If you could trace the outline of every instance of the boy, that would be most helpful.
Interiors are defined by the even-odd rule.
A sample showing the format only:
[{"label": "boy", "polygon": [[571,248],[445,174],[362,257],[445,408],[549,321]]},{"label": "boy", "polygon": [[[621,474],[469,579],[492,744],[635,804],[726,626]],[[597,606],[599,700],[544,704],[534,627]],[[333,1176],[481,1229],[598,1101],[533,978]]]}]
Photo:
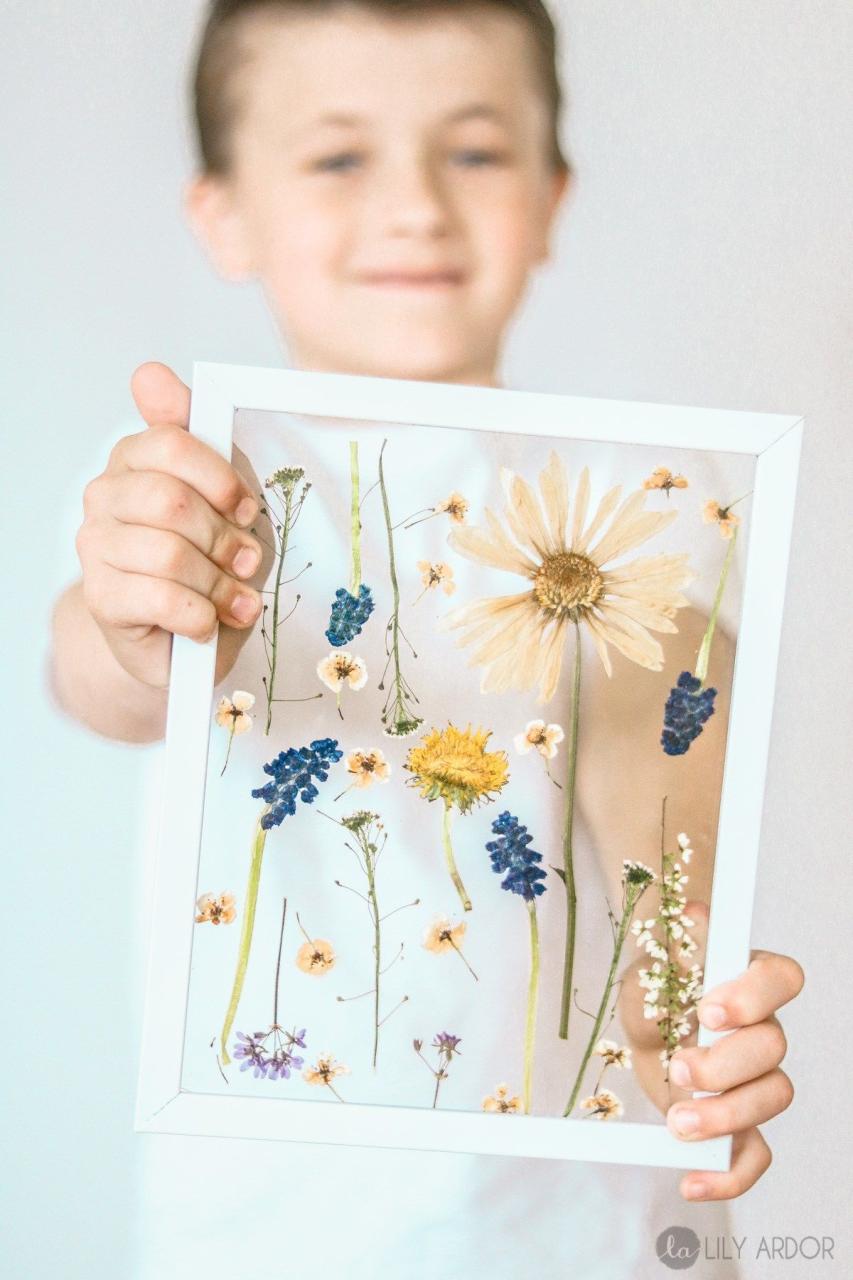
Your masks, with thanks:
[{"label": "boy", "polygon": [[[229,279],[259,278],[295,365],[299,368],[497,386],[503,337],[535,267],[548,258],[553,225],[571,181],[556,135],[560,101],[551,22],[539,0],[395,2],[391,0],[228,0],[213,6],[200,51],[195,90],[202,167],[185,192],[188,216],[221,275]],[[164,733],[172,633],[204,640],[220,627],[215,683],[223,682],[257,618],[265,573],[261,543],[248,531],[258,511],[249,477],[187,433],[190,391],[164,366],[146,363],[133,374],[132,391],[148,429],[117,444],[103,473],[87,485],[77,546],[84,575],[58,602],[54,618],[54,684],[68,712],[102,734],[134,743],[158,741]],[[685,1174],[681,1194],[694,1199],[725,1199],[745,1192],[769,1166],[770,1150],[756,1127],[789,1105],[793,1086],[779,1066],[787,1045],[774,1011],[800,992],[803,971],[792,958],[757,952],[745,975],[705,995],[699,1013],[708,1027],[739,1028],[710,1047],[682,1049],[680,1086],[719,1094],[692,1100],[684,1092],[666,1114],[673,1131],[683,1138],[735,1133],[731,1172]],[[672,642],[694,654],[705,621],[694,613]],[[638,1075],[643,1053],[657,1056],[636,1028]],[[607,816],[589,799],[597,831]],[[665,1111],[648,1072],[643,1083]],[[596,699],[615,696],[603,682]]]}]

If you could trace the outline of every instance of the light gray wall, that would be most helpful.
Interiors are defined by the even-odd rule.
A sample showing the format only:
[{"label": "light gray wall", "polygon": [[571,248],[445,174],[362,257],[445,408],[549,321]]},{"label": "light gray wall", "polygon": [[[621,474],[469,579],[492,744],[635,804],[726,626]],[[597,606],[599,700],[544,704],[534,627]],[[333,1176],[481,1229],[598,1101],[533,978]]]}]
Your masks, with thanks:
[{"label": "light gray wall", "polygon": [[[765,1128],[776,1162],[755,1190],[734,1204],[737,1235],[842,1235],[847,1150],[837,1135],[850,1118],[849,1092],[835,1084],[850,1058],[848,861],[851,820],[850,546],[853,209],[853,9],[847,0],[700,0],[561,0],[568,112],[566,135],[580,178],[559,237],[558,260],[536,284],[513,336],[506,372],[515,385],[598,396],[796,413],[807,417],[761,853],[753,945],[794,954],[808,973],[804,995],[782,1016],[791,1044],[786,1066],[799,1090],[792,1110]],[[189,164],[184,104],[185,65],[200,4],[6,1],[3,11],[4,295],[6,754],[4,960],[6,1022],[3,1099],[15,1161],[5,1164],[5,1239],[17,1276],[131,1274],[139,1139],[131,1133],[142,976],[133,956],[146,923],[135,832],[143,752],[100,741],[59,716],[46,698],[41,675],[51,603],[77,570],[73,544],[81,486],[94,472],[100,444],[132,412],[128,376],[142,359],[161,358],[188,379],[193,358],[276,365],[283,355],[257,289],[218,282],[180,219],[179,190]],[[751,1277],[780,1274],[778,1264],[750,1266]]]}]

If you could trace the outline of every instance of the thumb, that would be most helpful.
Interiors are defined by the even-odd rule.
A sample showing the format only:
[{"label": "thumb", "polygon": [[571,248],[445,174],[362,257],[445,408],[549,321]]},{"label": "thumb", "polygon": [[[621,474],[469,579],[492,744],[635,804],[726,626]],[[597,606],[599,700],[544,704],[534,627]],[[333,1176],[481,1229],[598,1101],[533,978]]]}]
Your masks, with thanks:
[{"label": "thumb", "polygon": [[138,367],[131,376],[130,387],[134,400],[141,415],[149,427],[165,425],[178,426],[188,429],[191,394],[190,390],[167,365],[157,362],[146,362]]}]

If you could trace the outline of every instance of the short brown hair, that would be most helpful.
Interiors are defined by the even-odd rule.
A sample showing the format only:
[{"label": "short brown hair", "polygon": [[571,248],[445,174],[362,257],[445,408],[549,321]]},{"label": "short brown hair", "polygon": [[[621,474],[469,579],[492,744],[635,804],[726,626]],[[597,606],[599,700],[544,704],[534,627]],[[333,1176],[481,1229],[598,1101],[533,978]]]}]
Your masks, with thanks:
[{"label": "short brown hair", "polygon": [[457,12],[461,10],[492,9],[515,14],[525,22],[533,38],[537,71],[549,113],[549,141],[550,163],[554,171],[571,172],[571,167],[562,150],[559,139],[559,125],[563,96],[557,69],[556,38],[554,24],[543,0],[212,0],[198,46],[192,85],[197,147],[203,169],[208,173],[224,176],[230,171],[232,126],[238,107],[231,82],[237,59],[236,26],[248,15],[266,12],[304,14],[310,12],[329,13],[338,8],[356,6],[383,17],[412,17],[433,11]]}]

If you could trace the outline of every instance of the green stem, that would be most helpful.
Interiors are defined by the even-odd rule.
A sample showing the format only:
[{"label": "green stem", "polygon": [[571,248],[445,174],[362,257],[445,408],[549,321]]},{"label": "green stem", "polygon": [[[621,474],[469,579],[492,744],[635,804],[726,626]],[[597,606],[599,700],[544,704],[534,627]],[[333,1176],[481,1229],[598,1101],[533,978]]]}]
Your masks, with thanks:
[{"label": "green stem", "polygon": [[234,722],[232,719],[232,722],[229,733],[229,737],[225,760],[221,771],[220,776],[224,775],[230,755],[231,747],[234,735]]},{"label": "green stem", "polygon": [[261,818],[270,811],[271,806],[265,806],[257,821],[252,850],[252,855],[243,911],[242,928],[238,952],[238,961],[230,1000],[221,1031],[221,1056],[224,1066],[231,1062],[227,1049],[227,1043],[240,999],[251,946],[256,906],[267,830],[261,826]]},{"label": "green stem", "polygon": [[351,595],[356,596],[361,583],[360,520],[359,485],[358,443],[350,440],[351,500],[351,535],[352,573],[350,587]]},{"label": "green stem", "polygon": [[581,659],[581,642],[579,624],[575,619],[575,657],[573,687],[572,714],[569,741],[563,852],[563,875],[567,905],[567,919],[559,1032],[559,1038],[567,1039],[572,993],[573,966],[576,930],[577,898],[574,875],[572,834],[573,828],[574,802],[578,741]]},{"label": "green stem", "polygon": [[569,1100],[564,1112],[564,1117],[569,1115],[574,1107],[583,1082],[583,1077],[594,1048],[600,1036],[624,941],[637,898],[632,894],[627,898],[614,943],[613,955],[606,982],[593,1027]]},{"label": "green stem", "polygon": [[271,722],[275,675],[277,659],[278,625],[281,582],[287,548],[292,504],[292,494],[288,492],[285,497],[285,520],[279,537],[280,545],[274,592],[272,634],[272,655],[269,661],[269,678],[267,688],[267,713],[265,735],[269,734]]},{"label": "green stem", "polygon": [[694,675],[704,683],[707,675],[711,644],[716,625],[724,589],[730,566],[732,561],[737,534],[738,526],[734,526],[718,584],[709,620],[700,648]]},{"label": "green stem", "polygon": [[372,1064],[375,1070],[377,1065],[380,1021],[379,1015],[380,1001],[380,929],[379,910],[371,855],[367,852],[366,863],[368,879],[368,894],[371,912],[374,923],[374,1033]]},{"label": "green stem", "polygon": [[455,862],[450,835],[450,819],[451,805],[445,801],[443,817],[442,830],[443,844],[446,864],[450,875],[456,888],[465,911],[472,911],[472,904],[463,883]]},{"label": "green stem", "polygon": [[530,1114],[532,1106],[532,1077],[539,974],[539,939],[535,900],[529,900],[528,905],[530,924],[531,954],[531,964],[529,984],[524,1049],[524,1071],[523,1086],[525,1114]]}]

